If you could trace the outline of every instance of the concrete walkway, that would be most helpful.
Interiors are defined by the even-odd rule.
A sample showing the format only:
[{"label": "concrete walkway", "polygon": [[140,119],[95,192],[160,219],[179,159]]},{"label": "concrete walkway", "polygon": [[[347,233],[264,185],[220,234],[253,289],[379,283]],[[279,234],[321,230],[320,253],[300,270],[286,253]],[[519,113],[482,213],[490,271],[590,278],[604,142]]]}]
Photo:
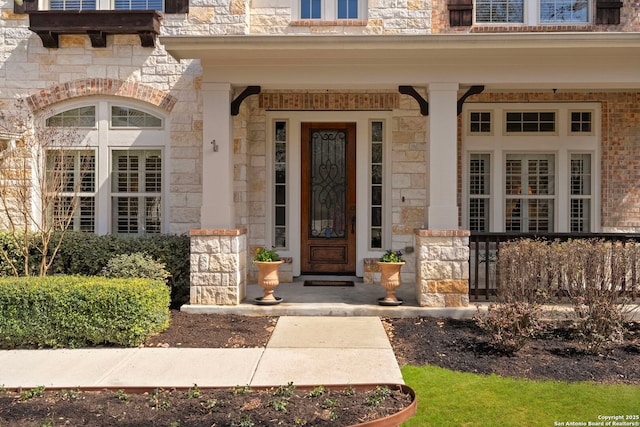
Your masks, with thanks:
[{"label": "concrete walkway", "polygon": [[277,386],[292,382],[296,385],[329,385],[340,384],[403,383],[400,370],[380,319],[376,317],[280,317],[266,348],[238,349],[167,348],[24,350],[0,350],[0,387],[10,388],[57,387],[69,388],[84,387],[188,387],[196,384],[200,387],[215,386],[231,387],[248,385],[257,386]]}]

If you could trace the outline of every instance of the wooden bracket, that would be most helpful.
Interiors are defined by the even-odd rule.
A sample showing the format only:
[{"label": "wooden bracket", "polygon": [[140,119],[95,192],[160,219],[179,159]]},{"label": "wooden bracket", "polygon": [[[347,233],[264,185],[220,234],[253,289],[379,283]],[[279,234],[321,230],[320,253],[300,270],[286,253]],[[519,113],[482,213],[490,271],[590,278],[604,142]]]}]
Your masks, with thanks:
[{"label": "wooden bracket", "polygon": [[260,86],[249,86],[244,89],[244,91],[237,96],[231,103],[231,115],[234,116],[238,115],[241,103],[249,96],[258,94],[262,91]]},{"label": "wooden bracket", "polygon": [[399,86],[398,90],[401,94],[408,95],[414,98],[418,103],[420,107],[420,111],[423,116],[428,116],[429,108],[428,101],[423,98],[412,86]]},{"label": "wooden bracket", "polygon": [[460,115],[462,111],[463,105],[467,98],[473,95],[479,94],[483,92],[485,87],[483,86],[485,85],[475,85],[470,87],[467,91],[457,102],[457,115]]}]

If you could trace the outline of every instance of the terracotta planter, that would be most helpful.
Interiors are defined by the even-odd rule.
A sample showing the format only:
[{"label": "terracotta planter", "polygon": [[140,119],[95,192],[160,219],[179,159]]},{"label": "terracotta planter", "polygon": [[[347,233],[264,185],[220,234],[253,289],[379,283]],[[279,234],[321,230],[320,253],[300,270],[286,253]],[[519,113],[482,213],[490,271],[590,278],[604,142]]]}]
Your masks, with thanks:
[{"label": "terracotta planter", "polygon": [[283,262],[281,259],[280,261],[266,262],[260,262],[256,261],[254,262],[258,268],[258,283],[264,290],[264,296],[255,300],[260,304],[276,304],[282,301],[282,298],[278,298],[274,296],[274,290],[279,284],[279,267]]},{"label": "terracotta planter", "polygon": [[378,300],[379,304],[384,305],[397,305],[402,304],[403,301],[397,298],[394,291],[401,285],[400,275],[400,271],[405,262],[382,262],[378,261],[378,266],[380,267],[381,275],[381,284],[386,290],[386,296]]}]

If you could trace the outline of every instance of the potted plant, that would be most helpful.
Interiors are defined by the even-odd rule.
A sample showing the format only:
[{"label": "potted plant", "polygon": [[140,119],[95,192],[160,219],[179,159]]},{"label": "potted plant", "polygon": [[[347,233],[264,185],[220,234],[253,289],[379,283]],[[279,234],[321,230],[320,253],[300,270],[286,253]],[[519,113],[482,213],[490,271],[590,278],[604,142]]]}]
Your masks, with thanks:
[{"label": "potted plant", "polygon": [[380,305],[395,306],[402,304],[403,300],[396,298],[395,291],[401,282],[400,277],[400,271],[405,262],[400,251],[393,251],[389,249],[380,258],[377,263],[381,272],[381,284],[386,290],[386,296],[377,300]]},{"label": "potted plant", "polygon": [[259,248],[252,262],[258,267],[258,283],[264,290],[264,294],[262,297],[256,298],[256,303],[262,305],[271,305],[280,303],[283,298],[275,297],[273,293],[275,288],[279,285],[279,267],[283,262],[275,250],[264,248]]}]

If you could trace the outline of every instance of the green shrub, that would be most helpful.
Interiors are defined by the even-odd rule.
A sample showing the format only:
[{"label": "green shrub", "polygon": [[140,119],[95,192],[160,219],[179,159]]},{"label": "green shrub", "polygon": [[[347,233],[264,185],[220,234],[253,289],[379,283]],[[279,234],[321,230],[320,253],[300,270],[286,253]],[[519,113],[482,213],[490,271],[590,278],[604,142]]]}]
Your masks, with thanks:
[{"label": "green shrub", "polygon": [[[25,245],[25,238],[24,234],[18,233],[14,236],[10,231],[0,230],[0,276],[7,276],[24,275],[25,267],[25,254],[23,253],[20,245]],[[35,236],[29,234],[26,238],[29,251],[29,261],[30,265],[27,268],[31,274],[36,273],[41,257],[37,250],[35,243]]]},{"label": "green shrub", "polygon": [[118,255],[109,260],[107,264],[101,271],[100,275],[112,278],[145,278],[164,281],[171,275],[165,268],[165,265],[158,262],[146,254],[138,252],[129,255],[125,254]]},{"label": "green shrub", "polygon": [[58,274],[95,276],[100,274],[102,270],[114,256],[139,252],[144,253],[163,264],[170,275],[167,282],[171,288],[172,307],[177,307],[188,302],[189,296],[190,270],[190,240],[188,235],[158,235],[139,237],[123,237],[108,235],[98,236],[93,234],[76,232],[67,232],[62,245],[54,261],[52,272]]},{"label": "green shrub", "polygon": [[169,288],[161,281],[146,279],[116,279],[99,277],[61,276],[42,277],[0,278],[0,348],[29,347],[77,347],[110,344],[130,346],[140,345],[148,335],[167,329],[169,320]]}]

